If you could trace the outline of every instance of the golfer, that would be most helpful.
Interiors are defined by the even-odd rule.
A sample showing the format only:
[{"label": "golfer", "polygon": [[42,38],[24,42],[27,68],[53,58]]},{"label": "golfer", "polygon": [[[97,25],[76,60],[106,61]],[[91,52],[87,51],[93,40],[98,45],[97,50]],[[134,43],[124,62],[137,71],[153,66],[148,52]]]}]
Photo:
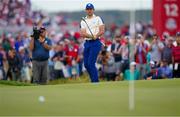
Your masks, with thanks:
[{"label": "golfer", "polygon": [[99,39],[104,33],[105,27],[103,22],[101,18],[100,17],[95,15],[94,12],[94,8],[93,4],[89,3],[88,3],[85,8],[87,16],[84,19],[83,17],[80,24],[81,30],[81,36],[85,39],[84,50],[84,64],[86,69],[90,76],[91,80],[91,82],[96,83],[94,82],[99,82],[98,77],[98,73],[97,69],[95,65],[97,57],[101,49],[102,44]]}]

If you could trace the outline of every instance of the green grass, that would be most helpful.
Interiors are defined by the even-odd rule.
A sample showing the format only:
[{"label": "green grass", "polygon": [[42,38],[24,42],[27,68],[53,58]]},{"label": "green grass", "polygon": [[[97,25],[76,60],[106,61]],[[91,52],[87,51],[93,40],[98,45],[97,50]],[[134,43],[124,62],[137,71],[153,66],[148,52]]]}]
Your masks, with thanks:
[{"label": "green grass", "polygon": [[[157,80],[147,81],[143,80],[135,82],[135,109],[132,111],[129,110],[128,101],[128,81],[110,82],[103,82],[95,84],[88,83],[72,84],[51,85],[39,86],[16,86],[0,85],[0,116],[10,116],[12,115],[17,116],[21,115],[23,116],[27,115],[46,116],[57,116],[61,115],[64,116],[75,116],[73,115],[79,116],[83,115],[84,116],[88,115],[91,116],[95,115],[98,116],[111,116],[120,115],[124,116],[128,115],[130,116],[134,115],[138,116],[145,115],[154,116],[152,115],[161,116],[180,116],[180,79],[173,79],[169,80]],[[39,96],[45,96],[45,102],[39,102],[38,99]]]},{"label": "green grass", "polygon": [[25,83],[16,81],[12,81],[0,80],[0,86],[4,85],[15,86],[34,86],[34,84],[29,83]]}]

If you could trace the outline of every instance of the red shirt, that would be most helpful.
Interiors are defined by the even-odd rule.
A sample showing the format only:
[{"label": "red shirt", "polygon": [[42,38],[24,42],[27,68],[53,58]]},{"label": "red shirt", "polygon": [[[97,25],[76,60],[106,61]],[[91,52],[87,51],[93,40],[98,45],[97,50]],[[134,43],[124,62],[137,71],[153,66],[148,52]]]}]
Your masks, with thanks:
[{"label": "red shirt", "polygon": [[75,45],[72,45],[71,49],[69,46],[64,47],[66,48],[64,49],[67,57],[66,61],[70,66],[72,63],[73,58],[75,60],[79,59],[78,58],[78,52],[79,48],[77,44],[73,44]]},{"label": "red shirt", "polygon": [[[136,52],[135,59],[136,63],[142,64],[146,64],[147,60],[146,61],[146,57],[148,50],[148,46],[147,45],[143,43],[142,46],[143,47],[141,47],[138,45],[136,45],[137,49],[137,54]],[[142,48],[145,48],[146,52],[143,51]],[[141,49],[140,51],[140,47]]]},{"label": "red shirt", "polygon": [[180,63],[180,46],[175,46],[177,47],[173,46],[172,49],[172,54],[174,58],[174,62],[179,63]]}]

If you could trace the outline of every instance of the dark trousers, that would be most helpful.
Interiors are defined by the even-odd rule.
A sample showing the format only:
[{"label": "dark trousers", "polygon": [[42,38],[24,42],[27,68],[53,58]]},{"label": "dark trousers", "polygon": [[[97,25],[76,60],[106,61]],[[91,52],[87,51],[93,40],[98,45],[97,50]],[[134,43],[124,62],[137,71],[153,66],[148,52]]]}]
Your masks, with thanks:
[{"label": "dark trousers", "polygon": [[84,65],[86,69],[90,76],[91,80],[91,82],[99,82],[98,76],[98,72],[96,67],[95,65],[97,58],[98,55],[101,49],[102,44],[101,43],[99,40],[100,39],[95,39],[97,40],[87,41],[85,42],[84,47],[85,47],[84,52]]},{"label": "dark trousers", "polygon": [[8,68],[8,69],[5,80],[7,80],[9,77],[11,81],[12,80],[16,81],[20,79],[20,70],[17,68],[10,68],[12,67]]},{"label": "dark trousers", "polygon": [[55,79],[64,78],[63,71],[61,70],[54,70],[55,75]]},{"label": "dark trousers", "polygon": [[115,81],[116,75],[116,73],[106,73],[107,82],[108,81]]},{"label": "dark trousers", "polygon": [[48,71],[48,60],[44,61],[39,61],[33,60],[32,62],[33,66],[33,70],[32,68],[33,72],[33,83],[40,84],[46,84],[47,83]]},{"label": "dark trousers", "polygon": [[[178,64],[178,69],[177,70],[173,69],[173,77],[176,78],[180,78],[180,64]],[[173,68],[174,68],[174,67],[173,66]]]}]

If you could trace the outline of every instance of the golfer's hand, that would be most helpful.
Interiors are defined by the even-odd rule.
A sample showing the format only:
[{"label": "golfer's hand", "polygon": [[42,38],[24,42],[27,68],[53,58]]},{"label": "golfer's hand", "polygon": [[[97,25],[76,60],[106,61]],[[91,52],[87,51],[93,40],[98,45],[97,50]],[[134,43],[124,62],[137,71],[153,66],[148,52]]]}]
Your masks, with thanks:
[{"label": "golfer's hand", "polygon": [[97,36],[95,34],[93,37],[93,40],[96,40],[97,38]]}]

